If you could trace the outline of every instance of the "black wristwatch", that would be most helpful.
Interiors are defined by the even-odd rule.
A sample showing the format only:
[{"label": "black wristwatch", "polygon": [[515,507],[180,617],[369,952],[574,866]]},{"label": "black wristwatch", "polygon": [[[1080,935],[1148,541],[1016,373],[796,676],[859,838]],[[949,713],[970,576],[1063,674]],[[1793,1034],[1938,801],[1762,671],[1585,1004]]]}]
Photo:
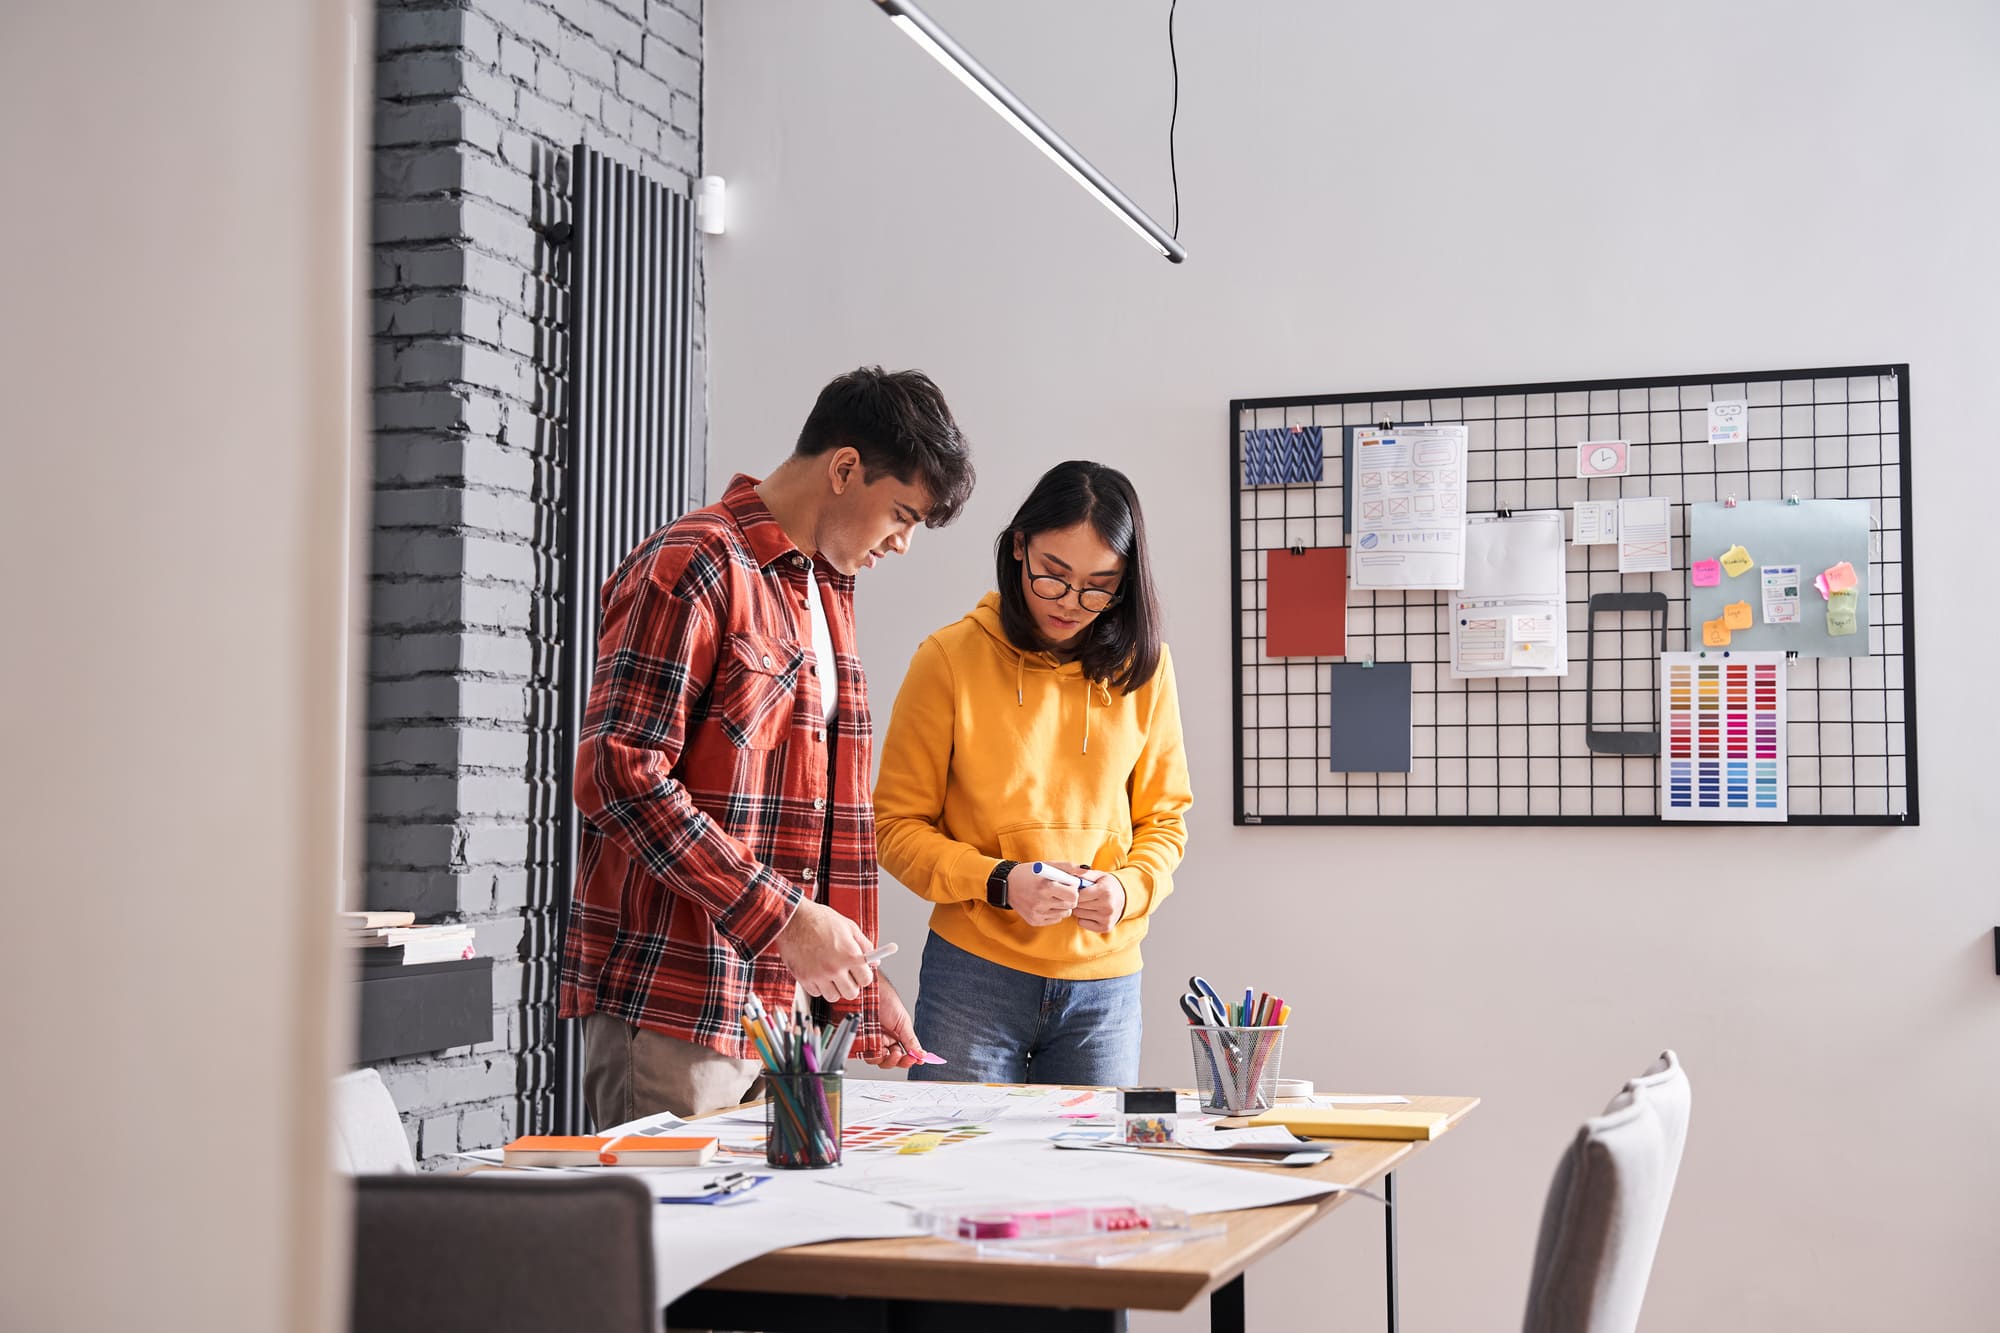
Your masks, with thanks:
[{"label": "black wristwatch", "polygon": [[992,906],[1005,910],[1011,910],[1007,885],[1009,875],[1018,863],[1010,860],[1000,860],[988,876],[986,888],[986,900]]}]

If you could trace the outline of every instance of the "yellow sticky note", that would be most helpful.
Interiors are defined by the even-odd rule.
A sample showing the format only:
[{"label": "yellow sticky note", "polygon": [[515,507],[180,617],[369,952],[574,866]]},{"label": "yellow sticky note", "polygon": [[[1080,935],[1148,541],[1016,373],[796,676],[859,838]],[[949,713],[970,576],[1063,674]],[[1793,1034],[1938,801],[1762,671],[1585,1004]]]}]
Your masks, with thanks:
[{"label": "yellow sticky note", "polygon": [[1727,646],[1731,640],[1731,632],[1723,619],[1714,619],[1703,622],[1703,642],[1705,646],[1716,647]]},{"label": "yellow sticky note", "polygon": [[1752,627],[1755,622],[1751,606],[1746,600],[1726,605],[1722,619],[1723,623],[1729,630],[1746,629]]},{"label": "yellow sticky note", "polygon": [[1826,612],[1826,623],[1828,636],[1841,637],[1857,633],[1857,594],[1852,588],[1834,592],[1829,596]]},{"label": "yellow sticky note", "polygon": [[941,1133],[912,1133],[904,1140],[904,1144],[898,1151],[898,1155],[917,1155],[930,1152],[942,1142],[945,1136]]},{"label": "yellow sticky note", "polygon": [[1754,562],[1750,554],[1739,544],[1732,547],[1720,557],[1720,562],[1724,570],[1733,578],[1741,575],[1753,566]]}]

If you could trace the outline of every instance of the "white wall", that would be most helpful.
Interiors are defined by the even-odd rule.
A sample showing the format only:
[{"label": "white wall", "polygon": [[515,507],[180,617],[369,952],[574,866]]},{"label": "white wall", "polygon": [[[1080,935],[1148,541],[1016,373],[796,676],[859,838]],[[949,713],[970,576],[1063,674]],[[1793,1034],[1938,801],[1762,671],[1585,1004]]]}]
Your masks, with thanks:
[{"label": "white wall", "polygon": [[[1128,469],[1146,500],[1178,664],[1198,798],[1181,886],[1148,940],[1149,1078],[1189,1077],[1173,996],[1189,972],[1281,990],[1299,1009],[1286,1069],[1336,1088],[1478,1093],[1484,1107],[1403,1175],[1406,1327],[1462,1331],[1516,1323],[1548,1171],[1572,1127],[1666,1044],[1682,1051],[1699,1106],[1645,1321],[1651,1330],[1989,1328],[2000,1170],[2000,995],[1991,936],[2000,905],[1981,827],[2000,813],[1987,779],[2000,730],[1977,693],[1998,647],[1979,570],[1990,558],[2000,97],[2000,10],[1979,0],[1894,7],[1809,3],[1331,5],[1190,0],[1179,9],[1184,267],[1158,259],[859,0],[808,5],[726,0],[709,8],[705,168],[730,180],[730,234],[710,241],[712,489],[783,454],[820,383],[862,361],[933,372],[975,440],[983,482],[965,518],[862,581],[862,642],[883,720],[915,644],[989,586],[991,539],[1037,474],[1062,457],[1092,456]],[[1899,830],[1239,829],[1231,826],[1226,411],[1230,397],[1897,361],[1912,363],[1924,826]],[[1168,216],[1166,3],[934,0],[931,13],[1157,217]],[[1355,1205],[1251,1272],[1252,1326],[1374,1327],[1379,1317],[1379,1219]],[[889,886],[885,933],[906,945],[893,975],[911,984],[924,913]],[[1137,1320],[1143,1330],[1205,1328],[1197,1313]]]},{"label": "white wall", "polygon": [[187,7],[11,1],[0,13],[0,251],[10,259],[0,306],[0,382],[6,385],[0,490],[0,849],[9,947],[0,974],[0,1141],[9,1145],[0,1213],[0,1327],[44,1333],[130,1329],[316,1333],[340,1323],[346,1237],[327,1162],[326,1089],[352,1025],[330,938],[341,856],[342,692],[347,615],[354,270],[352,80],[367,46],[349,0],[233,0]]}]

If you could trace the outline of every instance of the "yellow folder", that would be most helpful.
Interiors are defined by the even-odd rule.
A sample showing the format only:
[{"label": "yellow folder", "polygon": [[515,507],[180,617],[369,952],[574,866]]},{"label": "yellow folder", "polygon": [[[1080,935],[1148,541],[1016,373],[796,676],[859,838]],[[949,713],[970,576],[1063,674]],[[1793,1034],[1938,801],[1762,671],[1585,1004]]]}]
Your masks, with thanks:
[{"label": "yellow folder", "polygon": [[1248,1123],[1252,1126],[1281,1125],[1304,1137],[1404,1140],[1431,1140],[1444,1132],[1450,1119],[1446,1113],[1433,1111],[1352,1109],[1339,1107],[1300,1106],[1280,1106],[1253,1117]]}]

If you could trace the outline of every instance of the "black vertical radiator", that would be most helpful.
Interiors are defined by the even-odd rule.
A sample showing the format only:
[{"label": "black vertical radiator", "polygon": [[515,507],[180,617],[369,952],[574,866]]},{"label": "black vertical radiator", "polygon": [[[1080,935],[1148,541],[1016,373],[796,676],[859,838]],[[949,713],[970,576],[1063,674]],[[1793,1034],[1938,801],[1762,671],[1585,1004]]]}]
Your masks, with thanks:
[{"label": "black vertical radiator", "polygon": [[[571,303],[564,499],[562,644],[556,743],[560,774],[555,917],[566,932],[581,822],[571,797],[575,751],[587,704],[595,658],[601,585],[644,537],[690,508],[693,449],[695,228],[691,200],[579,144],[572,158]],[[583,1133],[581,1023],[562,1019],[555,1024],[553,1121],[548,1133]],[[553,1004],[556,967],[544,968]]]}]

